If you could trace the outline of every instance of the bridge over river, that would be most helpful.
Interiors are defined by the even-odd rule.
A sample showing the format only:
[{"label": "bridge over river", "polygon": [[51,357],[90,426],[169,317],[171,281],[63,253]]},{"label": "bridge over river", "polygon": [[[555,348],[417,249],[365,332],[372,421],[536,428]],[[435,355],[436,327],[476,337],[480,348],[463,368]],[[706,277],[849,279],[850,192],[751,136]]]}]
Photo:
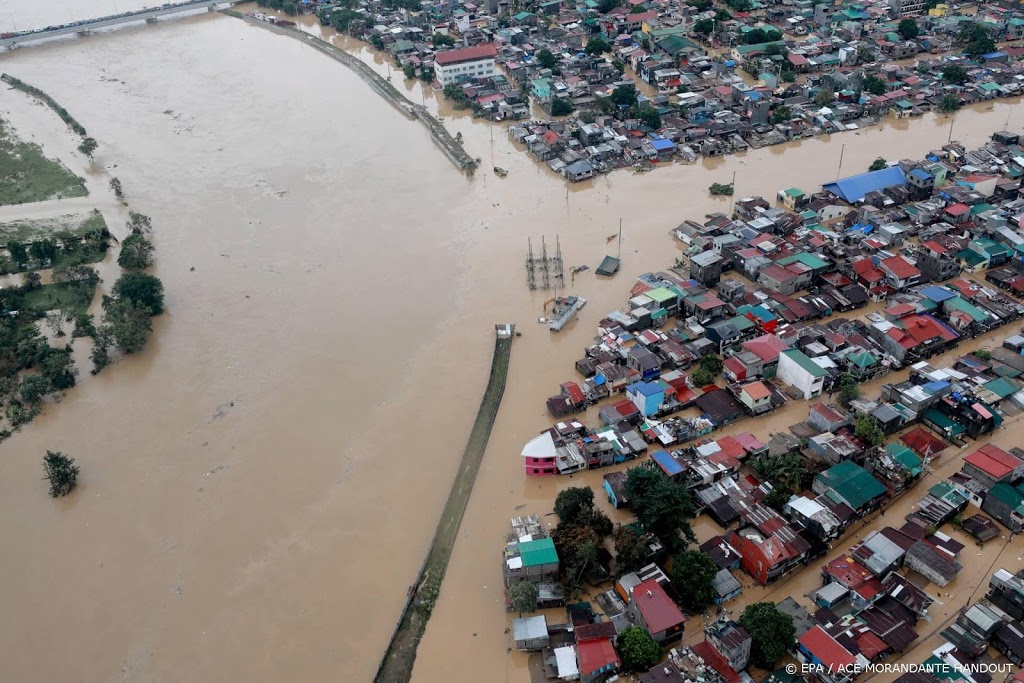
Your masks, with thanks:
[{"label": "bridge over river", "polygon": [[160,17],[205,9],[209,11],[215,11],[221,7],[232,5],[242,0],[193,0],[183,3],[169,4],[122,14],[49,27],[32,31],[25,31],[0,39],[0,48],[13,49],[21,45],[65,35],[86,34],[94,30],[119,26],[125,24],[140,22],[156,22]]}]

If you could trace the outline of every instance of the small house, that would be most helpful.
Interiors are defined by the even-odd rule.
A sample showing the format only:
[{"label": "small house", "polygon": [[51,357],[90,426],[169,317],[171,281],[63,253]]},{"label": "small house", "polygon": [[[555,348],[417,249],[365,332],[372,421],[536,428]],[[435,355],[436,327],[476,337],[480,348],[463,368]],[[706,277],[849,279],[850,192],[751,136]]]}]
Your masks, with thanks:
[{"label": "small house", "polygon": [[539,651],[548,647],[550,642],[546,618],[542,615],[513,619],[512,624],[513,639],[519,651]]},{"label": "small house", "polygon": [[818,396],[822,393],[826,371],[798,349],[786,349],[780,353],[779,358],[777,377],[782,381],[796,388],[804,398],[809,400]]},{"label": "small house", "polygon": [[632,591],[628,608],[634,622],[646,629],[658,643],[666,643],[681,639],[685,627],[686,617],[655,579],[648,579],[635,587]]}]

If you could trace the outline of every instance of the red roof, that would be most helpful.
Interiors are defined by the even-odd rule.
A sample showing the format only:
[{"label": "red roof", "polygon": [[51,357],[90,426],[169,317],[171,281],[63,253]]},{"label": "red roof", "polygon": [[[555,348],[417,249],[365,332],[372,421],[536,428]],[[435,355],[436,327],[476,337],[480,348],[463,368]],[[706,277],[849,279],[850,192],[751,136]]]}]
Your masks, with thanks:
[{"label": "red roof", "polygon": [[866,583],[873,578],[872,573],[855,561],[852,557],[841,556],[822,566],[822,572],[836,579],[840,584],[849,589],[854,589]]},{"label": "red roof", "polygon": [[879,266],[889,271],[899,279],[906,279],[920,274],[920,271],[902,256],[896,255],[881,261]]},{"label": "red roof", "polygon": [[809,60],[802,55],[792,52],[788,52],[787,58],[790,63],[795,66],[803,66],[809,64]]},{"label": "red roof", "polygon": [[610,666],[617,668],[622,664],[609,638],[590,640],[582,642],[577,645],[580,674],[584,676],[601,670]]},{"label": "red roof", "polygon": [[634,587],[632,594],[632,599],[636,604],[650,632],[654,634],[668,630],[685,622],[686,617],[655,579],[649,579]]},{"label": "red roof", "polygon": [[455,50],[449,50],[435,54],[434,60],[436,64],[447,65],[496,57],[497,51],[493,43],[487,43],[481,45]]},{"label": "red roof", "polygon": [[937,254],[944,254],[948,251],[944,247],[933,240],[931,240],[924,243],[923,245],[933,252]]},{"label": "red roof", "polygon": [[866,631],[856,637],[856,643],[862,655],[868,659],[873,660],[885,652],[889,650],[889,646],[878,636],[870,631]]},{"label": "red roof", "polygon": [[837,670],[846,667],[852,667],[856,661],[855,657],[819,626],[816,625],[799,638],[799,643],[818,660],[827,667]]},{"label": "red roof", "polygon": [[885,277],[884,273],[879,269],[875,267],[870,258],[864,258],[852,264],[854,270],[858,277],[870,284],[880,281]]},{"label": "red roof", "polygon": [[748,395],[751,399],[755,401],[763,399],[770,398],[771,392],[761,381],[755,381],[743,386],[742,391]]},{"label": "red roof", "polygon": [[996,446],[989,444],[963,458],[966,462],[997,479],[1004,477],[1024,463],[1020,459]]},{"label": "red roof", "polygon": [[772,361],[777,360],[781,351],[789,348],[779,337],[773,334],[766,334],[743,343],[743,347],[756,355],[764,361]]},{"label": "red roof", "polygon": [[900,440],[904,442],[907,446],[917,453],[934,458],[947,447],[946,443],[922,427],[918,427],[913,430],[901,436]]},{"label": "red roof", "polygon": [[737,379],[741,380],[746,378],[746,369],[736,356],[731,356],[725,360],[723,364],[726,369],[730,370]]},{"label": "red roof", "polygon": [[585,401],[585,397],[580,387],[576,382],[570,381],[562,384],[561,387],[565,393],[575,405],[581,404]]},{"label": "red roof", "polygon": [[725,683],[739,683],[740,679],[739,675],[729,664],[727,659],[708,641],[704,640],[699,643],[692,646],[693,652],[704,661],[704,663],[720,675],[724,679]]},{"label": "red roof", "polygon": [[959,216],[964,214],[970,211],[970,207],[963,203],[957,203],[950,206],[945,209],[946,213],[947,213],[953,216]]}]

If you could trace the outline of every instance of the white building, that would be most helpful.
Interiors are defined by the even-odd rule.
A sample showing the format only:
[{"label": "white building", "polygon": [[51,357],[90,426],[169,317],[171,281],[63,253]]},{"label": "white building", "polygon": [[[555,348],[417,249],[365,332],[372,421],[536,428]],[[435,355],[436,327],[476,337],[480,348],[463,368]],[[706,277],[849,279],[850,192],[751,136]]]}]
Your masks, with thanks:
[{"label": "white building", "polygon": [[826,371],[798,349],[788,349],[780,353],[777,372],[778,379],[798,389],[805,399],[813,399],[822,393]]},{"label": "white building", "polygon": [[495,75],[495,59],[497,52],[493,44],[489,43],[468,48],[446,51],[435,54],[434,60],[435,78],[442,86],[475,78],[487,77]]}]

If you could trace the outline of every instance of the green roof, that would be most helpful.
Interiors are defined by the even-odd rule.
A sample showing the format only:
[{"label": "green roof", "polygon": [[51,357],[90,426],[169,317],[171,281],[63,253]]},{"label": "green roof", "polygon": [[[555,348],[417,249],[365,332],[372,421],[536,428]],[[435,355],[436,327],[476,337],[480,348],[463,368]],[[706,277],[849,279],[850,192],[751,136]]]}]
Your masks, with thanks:
[{"label": "green roof", "polygon": [[[979,215],[988,211],[992,210],[994,208],[991,204],[983,203],[971,207],[970,215]],[[999,244],[994,242],[993,242],[993,244]]]},{"label": "green roof", "polygon": [[785,194],[791,197],[801,197],[805,194],[802,190],[795,188],[789,188],[784,191]]},{"label": "green roof", "polygon": [[1018,490],[1006,483],[998,483],[989,490],[988,494],[999,500],[1018,513],[1024,512],[1024,496]]},{"label": "green roof", "polygon": [[991,82],[983,83],[980,87],[984,90],[989,92],[1000,89],[1000,87],[997,83]]},{"label": "green roof", "polygon": [[949,435],[956,436],[965,432],[966,428],[946,415],[933,408],[929,408],[924,414],[925,419],[938,427]]},{"label": "green roof", "polygon": [[854,352],[846,355],[847,360],[855,365],[863,368],[872,366],[878,363],[878,360],[870,352],[866,351]]},{"label": "green roof", "polygon": [[742,332],[753,327],[756,324],[744,315],[738,315],[729,319],[728,322],[734,324],[739,331]]},{"label": "green roof", "polygon": [[841,500],[836,502],[845,502],[856,510],[862,507],[870,501],[885,494],[886,490],[883,485],[862,467],[850,461],[843,461],[816,476]]},{"label": "green roof", "polygon": [[530,12],[526,11],[522,11],[512,17],[514,20],[521,21],[529,18],[535,15]]},{"label": "green roof", "polygon": [[688,48],[697,47],[694,42],[679,35],[670,35],[656,42],[656,47],[668,53],[674,54]]},{"label": "green roof", "polygon": [[823,377],[827,374],[825,370],[814,362],[802,352],[797,349],[790,349],[782,351],[782,355],[786,356],[814,377]]},{"label": "green roof", "polygon": [[964,249],[955,255],[957,259],[965,261],[969,266],[976,266],[988,260],[985,257],[969,249]]},{"label": "green roof", "polygon": [[677,295],[665,287],[660,287],[644,293],[646,296],[655,301],[662,303],[675,299]]},{"label": "green roof", "polygon": [[913,474],[920,473],[923,461],[907,447],[898,443],[893,443],[885,446],[885,451],[897,462]]},{"label": "green roof", "polygon": [[819,257],[814,254],[806,252],[800,252],[778,260],[776,264],[784,266],[795,262],[799,262],[813,269],[824,268],[828,266],[828,262]]},{"label": "green roof", "polygon": [[519,542],[518,546],[523,565],[525,567],[532,567],[541,565],[558,563],[558,556],[552,539],[549,537],[520,543]]},{"label": "green roof", "polygon": [[989,315],[984,311],[963,299],[957,296],[946,300],[943,304],[947,309],[964,312],[977,322],[982,322],[988,319]]},{"label": "green roof", "polygon": [[741,45],[734,48],[740,55],[745,56],[752,53],[759,52],[763,52],[767,50],[769,46],[776,45],[781,47],[785,47],[785,42],[784,40],[770,42],[746,45]]},{"label": "green roof", "polygon": [[1005,398],[1015,393],[1018,389],[1017,385],[1005,377],[1001,377],[988,382],[983,385],[985,389],[997,395],[1001,399]]}]

